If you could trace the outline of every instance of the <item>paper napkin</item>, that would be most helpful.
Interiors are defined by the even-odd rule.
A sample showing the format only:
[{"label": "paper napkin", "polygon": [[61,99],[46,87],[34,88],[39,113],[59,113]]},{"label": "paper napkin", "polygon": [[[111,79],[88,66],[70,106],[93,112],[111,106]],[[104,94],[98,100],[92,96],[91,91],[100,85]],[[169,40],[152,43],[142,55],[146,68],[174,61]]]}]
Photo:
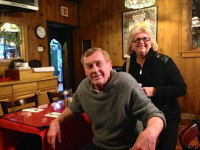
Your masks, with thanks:
[{"label": "paper napkin", "polygon": [[44,116],[56,118],[62,113],[56,112],[52,112],[47,114]]},{"label": "paper napkin", "polygon": [[33,112],[39,112],[44,110],[45,109],[35,108],[28,108],[26,109],[22,109],[22,111]]}]

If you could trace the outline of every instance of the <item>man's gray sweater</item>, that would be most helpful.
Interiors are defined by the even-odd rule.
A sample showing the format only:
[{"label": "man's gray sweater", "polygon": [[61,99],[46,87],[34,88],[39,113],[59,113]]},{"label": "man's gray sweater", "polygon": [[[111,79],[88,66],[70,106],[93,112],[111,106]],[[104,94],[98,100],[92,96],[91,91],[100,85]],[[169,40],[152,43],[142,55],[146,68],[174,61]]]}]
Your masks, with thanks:
[{"label": "man's gray sweater", "polygon": [[161,118],[165,121],[163,113],[157,109],[151,101],[142,90],[138,85],[137,81],[130,75],[125,72],[112,72],[110,80],[102,91],[96,92],[98,91],[91,90],[91,83],[89,78],[85,78],[80,84],[77,89],[76,93],[74,95],[73,100],[69,107],[73,112],[78,113],[87,113],[90,118],[92,122],[92,126],[94,134],[93,141],[94,144],[103,149],[110,150],[117,150],[128,149],[132,147],[138,135],[136,131],[136,120],[139,119],[145,124],[149,117],[157,116]]}]

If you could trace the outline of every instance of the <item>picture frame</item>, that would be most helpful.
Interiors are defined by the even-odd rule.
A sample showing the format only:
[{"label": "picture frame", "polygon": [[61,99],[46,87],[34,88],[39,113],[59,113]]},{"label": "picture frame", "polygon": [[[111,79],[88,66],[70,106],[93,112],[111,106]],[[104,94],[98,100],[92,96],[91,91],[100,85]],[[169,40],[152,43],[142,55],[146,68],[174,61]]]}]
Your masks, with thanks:
[{"label": "picture frame", "polygon": [[82,40],[82,53],[83,53],[88,49],[92,47],[92,43],[91,39],[87,39],[89,40]]},{"label": "picture frame", "polygon": [[61,16],[68,17],[69,16],[68,7],[62,6],[60,6],[60,10]]},{"label": "picture frame", "polygon": [[155,37],[156,39],[157,29],[157,7],[155,6],[156,7],[152,7],[136,10],[125,12],[123,12],[123,29],[122,33],[123,37],[122,44],[122,50],[123,58],[129,58],[130,56],[126,54],[128,38],[130,29],[135,25],[140,22],[144,22],[144,21],[149,23],[150,27],[151,31],[152,29],[153,34]]}]

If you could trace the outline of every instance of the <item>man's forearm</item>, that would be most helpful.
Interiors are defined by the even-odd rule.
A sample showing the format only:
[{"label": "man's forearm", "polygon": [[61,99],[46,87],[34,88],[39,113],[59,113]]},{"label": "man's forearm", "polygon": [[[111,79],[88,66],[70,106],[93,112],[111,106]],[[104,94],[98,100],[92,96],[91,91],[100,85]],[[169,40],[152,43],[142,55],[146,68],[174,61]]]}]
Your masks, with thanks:
[{"label": "man's forearm", "polygon": [[76,115],[68,108],[67,108],[58,116],[57,121],[60,123],[64,122],[62,121],[68,120],[74,117]]},{"label": "man's forearm", "polygon": [[157,117],[152,117],[147,121],[147,125],[146,129],[149,130],[149,129],[156,135],[154,136],[159,136],[160,132],[161,132],[165,125],[163,120],[161,118]]}]

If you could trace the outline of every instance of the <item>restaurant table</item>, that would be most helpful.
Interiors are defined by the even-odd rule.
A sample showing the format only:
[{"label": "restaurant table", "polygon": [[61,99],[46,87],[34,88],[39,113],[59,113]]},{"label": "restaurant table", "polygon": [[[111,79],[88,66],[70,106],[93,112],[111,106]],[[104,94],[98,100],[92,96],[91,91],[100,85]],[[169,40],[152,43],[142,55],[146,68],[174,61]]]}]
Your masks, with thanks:
[{"label": "restaurant table", "polygon": [[[24,141],[28,136],[26,135],[38,135],[41,139],[42,146],[41,150],[51,150],[51,149],[47,142],[47,136],[48,128],[52,120],[60,113],[65,109],[64,101],[58,101],[53,103],[42,105],[37,107],[37,109],[33,108],[32,107],[32,111],[26,111],[27,109],[11,113],[5,115],[0,118],[0,150],[15,150],[16,146],[20,143]],[[93,134],[90,121],[87,115],[84,112],[83,114],[70,120],[64,122],[61,126],[61,133],[62,143],[56,142],[56,150],[78,150],[84,145],[91,142]]]}]

